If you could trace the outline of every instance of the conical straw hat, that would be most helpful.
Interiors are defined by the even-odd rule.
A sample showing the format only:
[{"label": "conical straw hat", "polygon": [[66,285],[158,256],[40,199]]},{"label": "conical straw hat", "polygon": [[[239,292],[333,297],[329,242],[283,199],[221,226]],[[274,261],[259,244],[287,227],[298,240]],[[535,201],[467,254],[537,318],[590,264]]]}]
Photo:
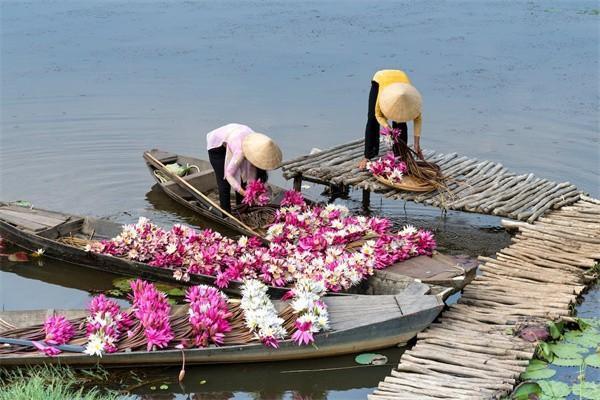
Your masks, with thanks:
[{"label": "conical straw hat", "polygon": [[398,122],[407,122],[416,118],[421,114],[422,100],[421,95],[414,86],[404,83],[394,83],[384,88],[378,99],[380,109],[387,119]]},{"label": "conical straw hat", "polygon": [[274,141],[266,135],[259,133],[250,133],[243,139],[242,148],[245,158],[258,168],[265,170],[272,170],[278,168],[282,161],[282,153],[280,149]]}]

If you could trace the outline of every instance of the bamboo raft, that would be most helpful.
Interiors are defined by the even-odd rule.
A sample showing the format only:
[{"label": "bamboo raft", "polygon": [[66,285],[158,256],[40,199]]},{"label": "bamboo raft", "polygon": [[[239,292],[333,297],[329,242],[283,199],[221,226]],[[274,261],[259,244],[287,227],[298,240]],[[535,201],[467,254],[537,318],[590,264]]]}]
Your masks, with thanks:
[{"label": "bamboo raft", "polygon": [[505,227],[519,230],[512,244],[498,252],[495,258],[480,257],[482,273],[466,288],[460,300],[443,313],[441,318],[418,336],[417,344],[401,357],[400,363],[369,397],[370,400],[407,399],[498,399],[511,392],[535,352],[535,345],[512,334],[526,324],[541,323],[569,316],[573,305],[589,283],[594,280],[591,269],[600,258],[600,201],[583,195],[580,200],[574,204],[552,212],[534,224],[512,221],[502,221]]},{"label": "bamboo raft", "polygon": [[[358,169],[357,164],[363,156],[364,148],[364,140],[356,140],[315,154],[302,156],[286,162],[282,166],[285,179],[294,179],[294,188],[299,191],[303,180],[320,184],[345,187],[352,186],[363,189],[363,205],[368,206],[370,192],[380,193],[387,198],[406,200],[441,208],[445,210],[454,210],[490,214],[532,223],[545,213],[574,203],[580,199],[581,191],[569,182],[559,183],[536,177],[532,173],[519,175],[504,168],[502,164],[490,161],[482,161],[453,153],[443,154],[428,150],[423,152],[426,160],[438,164],[447,180],[448,190],[434,191],[426,193],[408,192],[392,188],[376,180],[370,172]],[[382,143],[381,156],[390,150]]]}]

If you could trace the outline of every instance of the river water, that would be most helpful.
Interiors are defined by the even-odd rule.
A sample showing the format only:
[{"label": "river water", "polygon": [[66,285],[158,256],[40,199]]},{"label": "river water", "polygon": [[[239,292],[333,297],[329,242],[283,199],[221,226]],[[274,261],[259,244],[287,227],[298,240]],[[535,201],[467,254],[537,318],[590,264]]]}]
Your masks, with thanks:
[{"label": "river water", "polygon": [[[121,2],[80,1],[0,2],[1,6],[1,82],[0,191],[2,200],[26,199],[38,207],[101,216],[128,223],[143,215],[165,226],[179,221],[198,226],[205,223],[149,187],[153,184],[140,156],[144,150],[155,147],[191,155],[205,156],[205,133],[227,122],[242,122],[277,139],[288,159],[316,148],[326,148],[363,135],[370,78],[378,68],[404,68],[424,97],[422,146],[444,152],[455,151],[479,158],[498,161],[516,171],[574,183],[595,196],[600,196],[599,93],[599,13],[597,1],[539,2],[395,2],[385,1],[219,2],[167,1]],[[255,366],[205,367],[189,370],[186,390],[222,398],[364,398],[392,366],[357,368],[350,357],[335,359]],[[68,308],[85,307],[91,291],[110,289],[113,275],[83,272],[52,262],[15,264],[4,261],[0,265],[0,301],[2,309]],[[435,229],[442,251],[472,255],[493,253],[509,243],[496,218],[451,212],[443,219],[439,210],[373,197],[373,210],[401,224],[411,223]],[[167,390],[140,388],[148,399],[183,391],[173,385]],[[391,364],[397,360],[402,349],[387,350]],[[358,210],[357,194],[344,203]],[[157,375],[174,378],[178,371],[157,371]],[[277,172],[271,176],[274,183],[287,184]],[[310,187],[306,191],[317,197],[322,188]]]}]

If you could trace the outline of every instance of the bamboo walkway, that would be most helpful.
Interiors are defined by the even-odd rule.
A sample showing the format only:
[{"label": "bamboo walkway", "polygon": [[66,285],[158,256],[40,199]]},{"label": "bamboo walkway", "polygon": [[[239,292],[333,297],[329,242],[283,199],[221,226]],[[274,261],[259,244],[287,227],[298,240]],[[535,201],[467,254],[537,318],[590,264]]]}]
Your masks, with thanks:
[{"label": "bamboo walkway", "polygon": [[510,393],[534,354],[535,346],[512,334],[526,323],[542,323],[570,315],[574,302],[593,279],[591,269],[600,258],[600,201],[582,195],[576,203],[551,212],[534,224],[512,221],[502,221],[506,227],[519,229],[511,245],[497,253],[495,258],[480,257],[482,273],[467,287],[458,303],[449,307],[437,322],[418,335],[416,345],[402,355],[400,363],[369,397],[370,400],[409,399],[497,399]]},{"label": "bamboo walkway", "polygon": [[[375,180],[369,172],[358,169],[357,165],[364,153],[364,140],[357,140],[311,155],[306,155],[283,163],[283,172],[286,179],[294,178],[294,188],[300,190],[302,180],[328,185],[353,186],[363,189],[363,204],[368,205],[370,192],[377,192],[388,198],[408,200],[445,209],[497,215],[523,221],[532,222],[548,211],[574,203],[580,198],[581,192],[569,182],[557,183],[528,174],[518,175],[509,171],[500,164],[490,161],[482,161],[453,153],[443,154],[428,150],[424,151],[424,155],[427,160],[439,164],[444,175],[448,177],[450,191],[441,193],[437,191],[423,194],[400,191],[389,187]],[[381,155],[389,150],[382,142]]]}]

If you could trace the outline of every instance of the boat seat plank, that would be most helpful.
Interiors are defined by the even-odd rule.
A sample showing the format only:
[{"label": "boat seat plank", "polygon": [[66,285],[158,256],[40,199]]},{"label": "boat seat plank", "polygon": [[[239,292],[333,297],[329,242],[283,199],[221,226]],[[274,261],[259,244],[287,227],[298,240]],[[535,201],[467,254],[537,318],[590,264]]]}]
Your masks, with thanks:
[{"label": "boat seat plank", "polygon": [[65,221],[67,218],[59,219],[50,217],[38,214],[28,212],[27,209],[23,209],[23,211],[16,211],[2,208],[0,211],[0,216],[13,216],[34,222],[39,224],[48,226],[49,227],[57,225]]},{"label": "boat seat plank", "polygon": [[26,212],[30,214],[34,214],[48,217],[53,218],[59,220],[64,220],[70,217],[71,215],[59,212],[41,209],[25,207],[9,204],[4,203],[4,204],[0,203],[0,209],[4,209],[19,212]]},{"label": "boat seat plank", "polygon": [[35,232],[40,230],[44,230],[50,227],[50,226],[42,224],[10,214],[5,214],[0,211],[0,220],[4,221],[8,223],[22,228],[31,232]]},{"label": "boat seat plank", "polygon": [[431,257],[425,256],[415,257],[395,264],[381,271],[386,274],[397,274],[414,278],[426,282],[432,280],[439,281],[464,275],[466,271],[464,267],[451,257],[437,253]]}]

